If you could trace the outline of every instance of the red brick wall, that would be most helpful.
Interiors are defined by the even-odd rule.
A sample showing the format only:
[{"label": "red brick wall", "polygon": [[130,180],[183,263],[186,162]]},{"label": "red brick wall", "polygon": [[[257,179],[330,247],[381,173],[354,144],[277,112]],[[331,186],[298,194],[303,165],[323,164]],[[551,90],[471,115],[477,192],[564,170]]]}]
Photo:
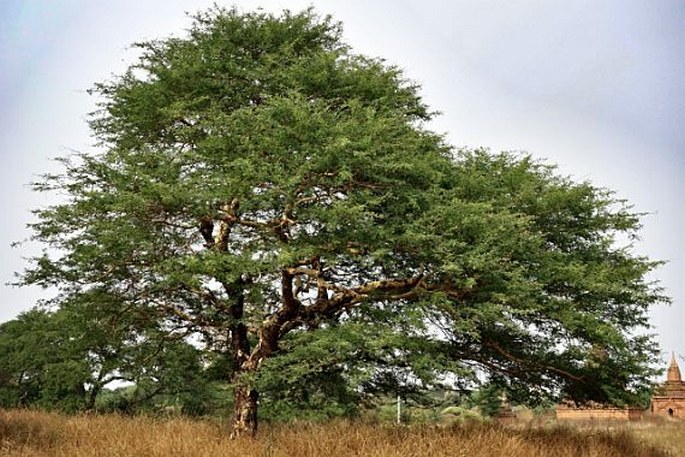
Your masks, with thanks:
[{"label": "red brick wall", "polygon": [[603,421],[607,420],[628,421],[640,420],[645,412],[644,410],[629,408],[622,409],[618,408],[579,408],[557,407],[556,412],[557,420],[562,420],[583,421],[594,420]]}]

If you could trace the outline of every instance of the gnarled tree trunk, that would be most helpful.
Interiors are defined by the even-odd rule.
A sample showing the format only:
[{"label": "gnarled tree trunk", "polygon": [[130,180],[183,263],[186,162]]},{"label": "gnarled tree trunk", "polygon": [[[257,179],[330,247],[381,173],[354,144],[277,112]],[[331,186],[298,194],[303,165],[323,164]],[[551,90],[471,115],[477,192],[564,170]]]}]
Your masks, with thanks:
[{"label": "gnarled tree trunk", "polygon": [[235,386],[234,397],[234,412],[231,438],[244,437],[252,437],[256,436],[258,424],[257,409],[258,411],[258,392],[253,388],[242,386]]}]

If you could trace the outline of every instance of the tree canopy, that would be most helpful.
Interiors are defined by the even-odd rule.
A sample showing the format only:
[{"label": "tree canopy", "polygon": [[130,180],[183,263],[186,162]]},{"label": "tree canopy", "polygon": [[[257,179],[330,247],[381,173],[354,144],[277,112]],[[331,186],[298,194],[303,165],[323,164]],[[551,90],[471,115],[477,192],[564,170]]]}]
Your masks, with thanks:
[{"label": "tree canopy", "polygon": [[635,254],[626,242],[638,235],[640,215],[610,191],[561,176],[556,169],[524,155],[455,149],[426,127],[433,115],[421,99],[418,86],[382,60],[356,55],[342,42],[340,25],[311,11],[275,15],[215,9],[196,15],[187,36],[139,43],[140,57],[125,73],[94,87],[101,103],[89,122],[99,143],[98,151],[63,158],[64,171],[35,183],[36,190],[65,194],[65,201],[40,210],[30,228],[46,250],[23,275],[23,283],[58,287],[54,307],[96,302],[100,316],[129,315],[172,338],[200,337],[200,347],[226,355],[229,361],[225,374],[234,391],[234,433],[256,431],[258,387],[275,384],[293,390],[297,378],[315,380],[316,372],[336,377],[340,395],[370,393],[387,387],[427,389],[440,384],[465,389],[486,379],[523,403],[552,398],[626,402],[649,386],[656,346],[646,332],[649,306],[667,299],[647,275],[660,264]]}]

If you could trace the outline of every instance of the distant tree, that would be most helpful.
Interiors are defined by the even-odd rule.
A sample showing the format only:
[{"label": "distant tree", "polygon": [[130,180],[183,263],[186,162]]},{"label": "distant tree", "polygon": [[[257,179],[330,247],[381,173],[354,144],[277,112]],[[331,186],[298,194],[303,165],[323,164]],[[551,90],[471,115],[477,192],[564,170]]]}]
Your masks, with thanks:
[{"label": "distant tree", "polygon": [[3,381],[0,387],[0,401],[3,407],[13,407],[26,406],[40,401],[44,383],[44,368],[51,363],[59,362],[54,357],[54,342],[51,337],[51,330],[48,325],[49,319],[47,313],[36,311],[30,311],[19,315],[16,319],[0,324],[0,370],[3,374]]},{"label": "distant tree", "polygon": [[[55,306],[86,300],[94,289],[110,299],[101,314],[132,313],[170,335],[198,334],[207,348],[227,356],[226,376],[234,391],[233,435],[256,433],[259,382],[270,382],[265,370],[278,366],[284,382],[298,369],[305,380],[318,370],[334,370],[348,382],[370,387],[390,384],[428,388],[433,383],[473,384],[485,375],[527,401],[563,394],[578,400],[624,401],[649,384],[649,364],[657,352],[651,337],[643,336],[649,305],[666,300],[646,276],[657,264],[616,243],[637,234],[640,216],[607,191],[558,176],[553,169],[523,157],[479,151],[456,152],[423,126],[433,116],[400,71],[378,60],[355,55],[341,42],[339,25],[308,12],[276,16],[216,8],[196,16],[187,37],[139,43],[140,60],[122,75],[95,87],[102,103],[90,122],[102,152],[63,158],[64,173],[44,177],[34,188],[66,195],[66,201],[38,211],[32,237],[50,247],[23,276],[24,283],[59,287]],[[322,368],[307,350],[317,350],[324,358]]]},{"label": "distant tree", "polygon": [[97,398],[107,386],[117,382],[132,382],[135,378],[133,370],[138,370],[141,363],[159,350],[160,343],[151,340],[152,327],[147,329],[138,323],[142,321],[140,314],[122,307],[113,294],[109,294],[98,288],[93,288],[76,296],[71,300],[62,302],[60,308],[51,315],[51,323],[56,333],[66,344],[56,346],[56,357],[72,360],[81,364],[81,390],[83,397],[82,409],[91,410],[95,408]]},{"label": "distant tree", "polygon": [[135,363],[130,366],[128,373],[135,386],[127,403],[127,408],[131,413],[141,409],[159,409],[164,406],[173,406],[179,408],[179,412],[195,415],[203,414],[210,400],[209,389],[209,383],[205,375],[201,352],[189,343],[178,339],[173,339],[169,341],[162,341],[154,351],[150,351],[145,347],[141,347],[142,351]]},{"label": "distant tree", "polygon": [[36,406],[70,412],[95,409],[97,398],[106,386],[114,382],[134,383],[140,387],[140,402],[164,394],[181,394],[196,385],[191,381],[202,377],[201,357],[197,350],[184,341],[153,333],[151,328],[143,329],[133,326],[137,316],[129,312],[104,312],[102,307],[107,305],[107,298],[91,292],[80,297],[88,302],[64,302],[56,312],[36,309],[22,314],[15,319],[0,325],[0,371],[3,375],[0,385],[0,404],[7,406]]},{"label": "distant tree", "polygon": [[0,324],[0,366],[6,377],[6,382],[0,388],[0,402],[7,407],[25,407],[34,406],[71,412],[87,409],[89,403],[97,394],[92,387],[97,375],[89,360],[78,334],[70,332],[74,327],[64,320],[66,312],[50,313],[39,309],[20,314],[16,319]]}]

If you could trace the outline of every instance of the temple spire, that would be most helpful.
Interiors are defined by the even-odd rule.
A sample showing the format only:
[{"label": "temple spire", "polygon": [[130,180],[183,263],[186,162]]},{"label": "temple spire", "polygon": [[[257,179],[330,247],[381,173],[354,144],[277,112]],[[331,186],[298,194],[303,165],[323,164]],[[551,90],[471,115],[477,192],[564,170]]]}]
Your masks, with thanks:
[{"label": "temple spire", "polygon": [[681,383],[681,375],[679,367],[676,361],[674,352],[672,352],[670,363],[667,374],[667,382],[676,382]]}]

